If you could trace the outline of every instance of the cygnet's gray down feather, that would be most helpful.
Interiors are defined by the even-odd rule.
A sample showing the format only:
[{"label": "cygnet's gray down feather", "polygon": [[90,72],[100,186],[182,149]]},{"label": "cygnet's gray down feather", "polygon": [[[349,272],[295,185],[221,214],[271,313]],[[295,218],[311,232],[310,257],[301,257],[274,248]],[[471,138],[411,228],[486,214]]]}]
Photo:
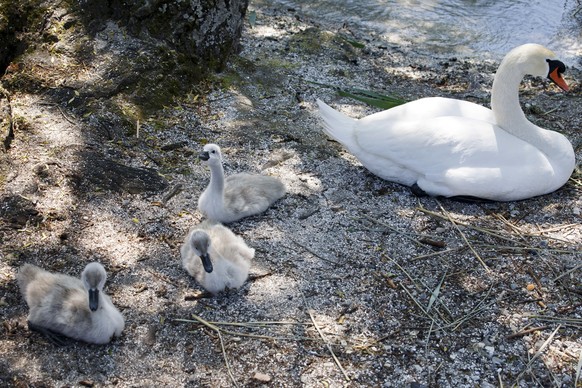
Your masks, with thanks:
[{"label": "cygnet's gray down feather", "polygon": [[[102,290],[106,277],[105,269],[98,263],[91,263],[86,266],[81,279],[61,274],[49,272],[30,264],[26,264],[21,267],[17,275],[17,279],[21,292],[30,308],[28,317],[29,325],[55,333],[90,343],[101,344],[108,343],[114,335],[119,336],[124,328],[124,318],[112,303],[110,299]],[[95,311],[90,309],[90,294],[92,295]]]}]

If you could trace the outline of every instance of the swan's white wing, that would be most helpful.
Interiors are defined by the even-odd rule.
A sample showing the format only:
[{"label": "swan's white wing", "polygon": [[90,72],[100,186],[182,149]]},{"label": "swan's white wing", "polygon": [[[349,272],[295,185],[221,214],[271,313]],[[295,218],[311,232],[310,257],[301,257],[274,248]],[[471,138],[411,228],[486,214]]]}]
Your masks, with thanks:
[{"label": "swan's white wing", "polygon": [[406,103],[387,110],[381,111],[361,119],[360,123],[387,121],[407,121],[426,120],[440,117],[449,116],[469,118],[476,120],[489,122],[493,124],[496,123],[493,111],[483,106],[467,101],[455,99],[439,97],[428,97]]},{"label": "swan's white wing", "polygon": [[[385,179],[392,180],[409,185],[418,182],[421,187],[431,194],[446,195],[466,195],[483,196],[478,194],[484,191],[495,190],[491,185],[531,186],[544,184],[531,181],[541,174],[551,173],[552,169],[545,155],[528,143],[517,138],[490,122],[456,116],[434,118],[429,120],[403,121],[389,123],[379,120],[369,120],[370,116],[362,121],[356,132],[357,143],[363,152],[357,156],[368,169]],[[428,182],[433,186],[422,187],[421,182]],[[398,173],[405,173],[406,180],[399,178]]]}]

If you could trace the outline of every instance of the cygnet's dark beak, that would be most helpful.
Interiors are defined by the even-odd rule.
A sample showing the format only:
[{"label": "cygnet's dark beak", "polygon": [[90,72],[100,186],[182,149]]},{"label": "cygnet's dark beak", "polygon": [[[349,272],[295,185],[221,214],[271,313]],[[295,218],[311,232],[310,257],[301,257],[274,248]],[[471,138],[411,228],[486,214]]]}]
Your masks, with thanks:
[{"label": "cygnet's dark beak", "polygon": [[100,290],[91,288],[88,292],[89,294],[89,306],[91,311],[95,311],[98,309],[99,305],[99,291]]},{"label": "cygnet's dark beak", "polygon": [[210,157],[208,152],[207,151],[203,151],[203,152],[199,154],[199,159],[205,161],[209,160]]},{"label": "cygnet's dark beak", "polygon": [[213,266],[209,255],[207,253],[200,256],[204,268],[207,273],[211,273],[213,270]]}]

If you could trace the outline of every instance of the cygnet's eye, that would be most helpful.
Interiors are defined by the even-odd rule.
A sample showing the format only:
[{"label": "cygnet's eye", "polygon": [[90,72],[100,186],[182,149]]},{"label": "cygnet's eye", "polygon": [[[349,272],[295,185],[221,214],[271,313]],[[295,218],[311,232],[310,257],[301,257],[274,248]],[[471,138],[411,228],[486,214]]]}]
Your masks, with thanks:
[{"label": "cygnet's eye", "polygon": [[216,153],[216,150],[212,150],[211,153],[214,154]]}]

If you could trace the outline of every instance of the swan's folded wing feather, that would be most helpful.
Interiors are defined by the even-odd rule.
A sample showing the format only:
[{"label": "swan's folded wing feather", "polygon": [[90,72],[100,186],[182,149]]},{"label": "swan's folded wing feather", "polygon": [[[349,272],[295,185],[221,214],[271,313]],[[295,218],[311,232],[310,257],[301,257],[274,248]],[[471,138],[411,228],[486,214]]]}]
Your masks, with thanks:
[{"label": "swan's folded wing feather", "polygon": [[441,97],[428,97],[409,102],[390,109],[378,112],[360,119],[360,124],[364,124],[374,122],[395,122],[417,120],[428,120],[447,116],[463,118],[470,118],[475,120],[489,122],[495,125],[496,121],[492,110],[481,105],[467,101]]},{"label": "swan's folded wing feather", "polygon": [[387,164],[396,163],[403,168],[411,170],[422,176],[443,175],[450,169],[465,168],[483,168],[502,169],[506,167],[522,166],[527,169],[536,168],[547,168],[549,163],[544,155],[533,146],[508,133],[490,122],[455,116],[448,116],[428,120],[402,121],[392,123],[370,120],[357,130],[357,142],[361,149],[370,154],[375,156],[377,161],[385,160]]}]

